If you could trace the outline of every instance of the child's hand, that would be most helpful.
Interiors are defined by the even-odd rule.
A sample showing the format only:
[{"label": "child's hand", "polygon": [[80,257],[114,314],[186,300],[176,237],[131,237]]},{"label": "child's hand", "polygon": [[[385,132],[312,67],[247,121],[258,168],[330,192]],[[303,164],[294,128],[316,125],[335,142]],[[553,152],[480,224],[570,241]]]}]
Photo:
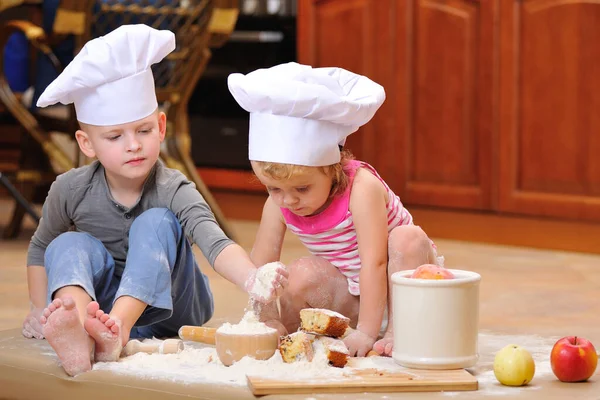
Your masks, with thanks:
[{"label": "child's hand", "polygon": [[44,339],[44,335],[42,331],[42,325],[40,320],[43,310],[42,308],[37,308],[33,307],[25,319],[23,323],[22,333],[24,337],[29,338]]},{"label": "child's hand", "polygon": [[352,332],[346,336],[343,340],[349,351],[350,356],[364,357],[372,349],[376,339],[364,333],[359,330],[352,330]]},{"label": "child's hand", "polygon": [[288,273],[284,264],[277,262],[273,262],[264,265],[251,273],[247,279],[245,287],[250,296],[255,300],[262,303],[267,303],[278,297],[282,294],[288,283]]}]

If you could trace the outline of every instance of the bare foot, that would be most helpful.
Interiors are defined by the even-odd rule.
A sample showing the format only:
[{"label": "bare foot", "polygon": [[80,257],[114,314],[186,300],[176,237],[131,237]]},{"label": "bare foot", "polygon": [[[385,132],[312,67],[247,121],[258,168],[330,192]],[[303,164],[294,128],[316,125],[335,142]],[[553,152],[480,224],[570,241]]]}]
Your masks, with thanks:
[{"label": "bare foot", "polygon": [[87,306],[87,317],[84,323],[85,330],[95,340],[95,361],[100,361],[104,362],[117,361],[120,355],[123,346],[121,336],[121,323],[99,309],[99,305],[96,301],[92,301]]},{"label": "bare foot", "polygon": [[394,343],[393,332],[386,332],[383,338],[374,343],[373,349],[382,356],[392,356],[393,347]]},{"label": "bare foot", "polygon": [[79,315],[72,297],[66,296],[62,299],[55,299],[48,307],[44,309],[40,320],[43,326],[42,330],[44,335],[58,356],[66,373],[71,376],[91,370],[91,350],[89,337],[80,322]]}]

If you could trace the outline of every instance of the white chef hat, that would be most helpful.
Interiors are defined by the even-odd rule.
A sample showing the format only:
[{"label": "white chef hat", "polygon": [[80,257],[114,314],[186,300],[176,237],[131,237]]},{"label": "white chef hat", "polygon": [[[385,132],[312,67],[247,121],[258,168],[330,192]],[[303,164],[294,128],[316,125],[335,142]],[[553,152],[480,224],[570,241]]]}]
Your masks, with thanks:
[{"label": "white chef hat", "polygon": [[104,36],[89,41],[56,79],[44,90],[37,103],[38,107],[44,107],[57,103],[67,104],[74,103],[78,122],[101,126],[116,125],[136,121],[146,117],[156,110],[158,106],[151,65],[161,61],[165,56],[175,49],[175,35],[167,30],[158,30],[142,24],[136,25],[123,25]]},{"label": "white chef hat", "polygon": [[237,73],[228,76],[228,87],[234,98],[250,115],[249,142],[249,160],[262,161],[311,166],[324,166],[334,164],[340,161],[339,145],[345,144],[346,137],[368,122],[385,100],[385,92],[382,86],[365,77],[340,68],[314,68],[296,63],[288,63],[265,69],[260,69],[245,75]]}]

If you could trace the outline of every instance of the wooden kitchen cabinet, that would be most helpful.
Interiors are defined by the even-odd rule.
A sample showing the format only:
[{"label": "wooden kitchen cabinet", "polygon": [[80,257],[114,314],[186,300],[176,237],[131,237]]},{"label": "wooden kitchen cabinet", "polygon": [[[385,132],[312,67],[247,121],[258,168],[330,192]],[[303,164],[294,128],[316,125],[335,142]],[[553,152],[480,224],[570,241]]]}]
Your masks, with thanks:
[{"label": "wooden kitchen cabinet", "polygon": [[[387,88],[393,85],[389,55],[394,49],[389,37],[394,34],[389,16],[389,10],[397,0],[370,0],[304,1],[298,2],[297,47],[299,62],[316,66],[341,66],[349,70],[367,75]],[[387,161],[385,157],[379,157],[380,153],[386,146],[375,139],[387,140],[391,146],[394,142],[394,137],[383,132],[391,132],[394,128],[393,109],[387,92],[388,98],[382,107],[383,112],[378,114],[370,123],[348,138],[347,145],[357,158],[367,160],[377,168],[385,167],[381,161]]]},{"label": "wooden kitchen cabinet", "polygon": [[493,39],[494,9],[493,2],[461,0],[448,1],[382,0],[304,0],[299,2],[299,61],[316,66],[340,66],[369,77],[386,87],[387,99],[373,121],[349,139],[348,146],[358,157],[373,164],[405,203],[477,209],[491,208],[492,84],[494,54]]},{"label": "wooden kitchen cabinet", "polygon": [[587,1],[567,1],[531,0],[527,1],[502,1],[500,12],[501,36],[499,76],[500,99],[499,106],[499,211],[545,216],[555,216],[583,220],[600,221],[600,48],[596,42],[600,35],[600,3]]},{"label": "wooden kitchen cabinet", "polygon": [[392,182],[400,191],[406,203],[476,209],[489,209],[492,205],[492,154],[494,29],[494,2],[465,0],[443,1],[409,1],[397,1],[395,39],[397,43],[394,62],[395,86],[390,88],[398,99],[396,107],[396,128],[393,132],[400,137],[404,170]]},{"label": "wooden kitchen cabinet", "polygon": [[357,156],[374,165],[406,204],[436,206],[471,210],[600,221],[600,156],[600,80],[600,49],[594,42],[600,35],[600,4],[588,1],[520,0],[299,0],[298,35],[299,62],[319,66],[340,66],[368,76],[386,87],[387,99],[373,121],[349,139],[348,146]]}]

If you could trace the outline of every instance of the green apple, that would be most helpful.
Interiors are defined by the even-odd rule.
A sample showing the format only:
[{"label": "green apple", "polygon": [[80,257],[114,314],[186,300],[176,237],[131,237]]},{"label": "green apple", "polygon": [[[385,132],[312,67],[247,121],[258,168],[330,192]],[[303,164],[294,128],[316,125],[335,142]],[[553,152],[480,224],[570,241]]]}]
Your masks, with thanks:
[{"label": "green apple", "polygon": [[495,356],[493,367],[494,373],[496,378],[501,384],[509,386],[522,386],[527,384],[533,379],[535,372],[535,364],[531,355],[526,349],[514,344],[510,344],[501,349]]}]

